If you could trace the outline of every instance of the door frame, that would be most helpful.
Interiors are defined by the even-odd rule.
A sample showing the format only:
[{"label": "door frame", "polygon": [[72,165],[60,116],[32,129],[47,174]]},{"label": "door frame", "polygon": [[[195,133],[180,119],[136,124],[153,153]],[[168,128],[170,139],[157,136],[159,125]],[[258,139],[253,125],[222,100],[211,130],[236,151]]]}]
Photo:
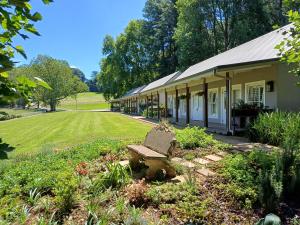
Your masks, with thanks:
[{"label": "door frame", "polygon": [[[225,101],[224,96],[225,98],[226,97],[226,93],[224,93],[226,91],[226,87],[224,86],[222,87],[221,88],[221,119],[220,117],[222,125],[223,124],[226,124],[226,108]],[[240,84],[236,84],[231,86],[231,102],[233,102],[233,91],[236,90],[240,90],[240,99],[242,99],[242,85]],[[225,96],[223,95],[225,94]]]},{"label": "door frame", "polygon": [[[191,108],[191,119],[194,121],[199,121],[203,121],[203,101],[203,96],[196,96],[201,99],[199,101],[199,105],[200,103],[199,107],[202,109],[200,109],[200,114],[198,111],[199,115],[199,119],[197,119],[195,120],[194,117],[194,112],[195,114],[194,109],[193,100],[196,95],[199,92],[195,91],[193,92],[191,92],[190,104]],[[200,106],[202,106],[202,107],[201,107]]]}]

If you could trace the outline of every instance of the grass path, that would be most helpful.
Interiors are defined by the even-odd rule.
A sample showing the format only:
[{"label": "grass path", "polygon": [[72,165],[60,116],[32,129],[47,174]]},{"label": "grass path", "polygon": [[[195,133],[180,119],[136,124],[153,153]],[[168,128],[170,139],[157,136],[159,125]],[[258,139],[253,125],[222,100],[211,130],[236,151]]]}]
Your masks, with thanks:
[{"label": "grass path", "polygon": [[[77,110],[86,110],[105,109],[109,109],[111,105],[107,102],[106,102],[102,94],[101,93],[85,92],[87,93],[82,93],[78,94],[77,101]],[[72,110],[76,110],[76,102],[74,98],[68,97],[62,101],[58,107],[58,108],[63,109]]]},{"label": "grass path", "polygon": [[100,138],[121,139],[143,139],[152,126],[116,113],[102,112],[67,111],[64,112],[48,113],[30,117],[23,117],[23,118],[0,122],[0,136],[5,144],[6,143],[15,148],[13,151],[7,153],[9,159],[24,153],[35,153],[40,151],[54,148],[57,149],[61,149],[67,147],[89,142]]}]

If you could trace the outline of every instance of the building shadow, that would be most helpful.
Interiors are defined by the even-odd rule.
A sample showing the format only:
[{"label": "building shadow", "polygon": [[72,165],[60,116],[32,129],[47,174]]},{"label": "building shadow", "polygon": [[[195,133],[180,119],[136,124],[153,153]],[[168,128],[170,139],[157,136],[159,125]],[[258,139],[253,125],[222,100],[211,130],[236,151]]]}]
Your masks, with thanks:
[{"label": "building shadow", "polygon": [[0,139],[0,160],[8,159],[8,152],[10,152],[14,150],[15,148],[6,143],[3,142],[1,138]]}]

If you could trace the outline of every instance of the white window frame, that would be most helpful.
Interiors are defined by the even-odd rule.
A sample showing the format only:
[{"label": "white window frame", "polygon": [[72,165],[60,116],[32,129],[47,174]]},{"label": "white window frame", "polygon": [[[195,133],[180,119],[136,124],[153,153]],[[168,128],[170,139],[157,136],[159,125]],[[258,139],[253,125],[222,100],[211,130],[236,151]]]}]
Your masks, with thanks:
[{"label": "white window frame", "polygon": [[248,100],[248,88],[252,86],[256,86],[260,85],[263,86],[263,102],[262,102],[265,107],[266,93],[265,80],[260,80],[262,81],[257,81],[253,82],[245,83],[245,102],[248,103],[249,103]]},{"label": "white window frame", "polygon": [[233,96],[234,98],[233,91],[236,90],[240,90],[240,92],[239,99],[242,100],[242,84],[234,84],[236,85],[232,85],[232,91],[231,89],[232,92],[231,97],[232,107],[234,107]]},{"label": "white window frame", "polygon": [[[208,117],[213,119],[217,119],[218,118],[219,102],[219,90],[218,88],[214,88],[212,89],[208,89]],[[210,103],[209,97],[210,93],[213,93],[211,92],[216,93],[216,112],[215,114],[211,114],[210,109],[210,105],[211,101]]]}]

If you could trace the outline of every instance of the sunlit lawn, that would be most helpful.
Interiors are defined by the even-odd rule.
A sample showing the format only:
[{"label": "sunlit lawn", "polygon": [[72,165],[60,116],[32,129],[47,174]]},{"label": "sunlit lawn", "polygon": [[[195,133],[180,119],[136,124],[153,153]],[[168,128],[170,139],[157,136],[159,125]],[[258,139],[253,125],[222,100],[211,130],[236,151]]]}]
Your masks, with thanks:
[{"label": "sunlit lawn", "polygon": [[69,97],[62,101],[58,108],[72,110],[88,110],[105,109],[109,109],[110,107],[109,103],[104,101],[105,100],[102,94],[100,93],[86,92],[88,93],[84,93],[78,94],[77,99],[77,106],[75,98]]},{"label": "sunlit lawn", "polygon": [[7,153],[9,158],[13,158],[23,153],[35,153],[43,150],[52,149],[61,149],[67,147],[89,142],[100,138],[141,140],[145,137],[146,133],[150,130],[151,126],[119,114],[107,112],[103,112],[65,111],[66,112],[46,113],[30,117],[26,117],[7,121],[0,122],[0,137],[4,143],[8,144],[15,148],[13,151]]}]

